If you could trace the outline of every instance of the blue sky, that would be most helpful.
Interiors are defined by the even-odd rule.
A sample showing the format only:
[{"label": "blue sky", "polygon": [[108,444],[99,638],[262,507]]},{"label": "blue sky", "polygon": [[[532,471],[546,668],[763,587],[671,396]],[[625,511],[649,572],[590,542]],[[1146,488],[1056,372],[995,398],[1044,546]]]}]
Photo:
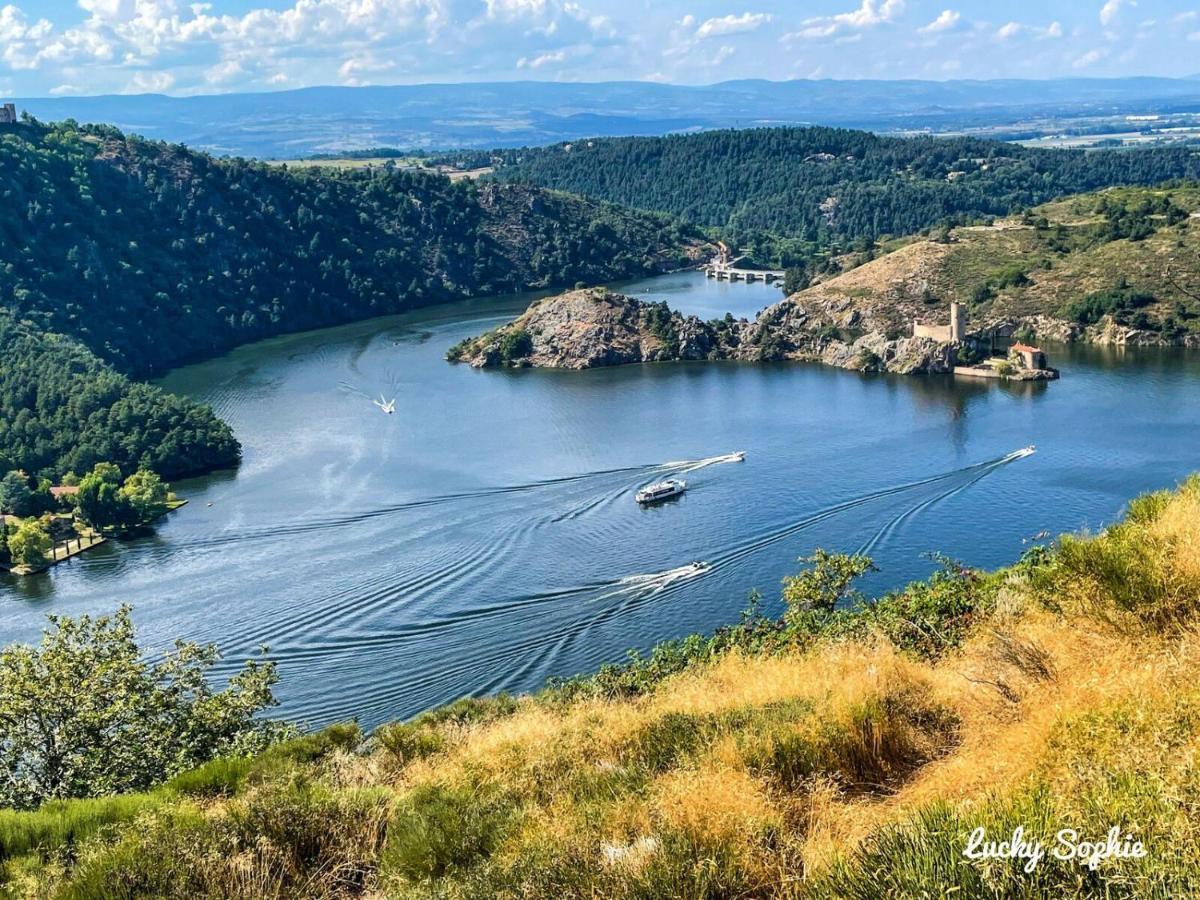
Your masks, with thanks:
[{"label": "blue sky", "polygon": [[1153,75],[1180,76],[1200,73],[1200,0],[1021,0],[1001,3],[960,0],[816,0],[798,3],[701,0],[137,0],[0,0],[0,93],[17,96],[155,92],[185,94],[284,89],[319,84],[390,84],[434,81],[627,79],[703,83],[739,78],[966,78]]}]

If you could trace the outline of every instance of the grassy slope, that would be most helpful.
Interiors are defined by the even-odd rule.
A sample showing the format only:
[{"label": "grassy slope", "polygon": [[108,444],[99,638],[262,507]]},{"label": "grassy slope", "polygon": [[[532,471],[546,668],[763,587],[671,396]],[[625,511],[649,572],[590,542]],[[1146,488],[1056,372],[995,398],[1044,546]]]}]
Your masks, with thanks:
[{"label": "grassy slope", "polygon": [[[1095,537],[1067,538],[1006,571],[963,578],[955,603],[938,602],[938,590],[916,586],[867,613],[838,617],[815,638],[766,641],[767,650],[715,652],[664,678],[647,677],[631,697],[584,689],[517,699],[464,701],[378,733],[366,753],[348,753],[354,735],[344,731],[251,762],[217,761],[144,798],[117,798],[0,817],[0,845],[14,894],[101,897],[117,883],[131,896],[676,896],[934,897],[1047,896],[1186,896],[1200,887],[1200,768],[1200,638],[1193,618],[1200,603],[1200,478],[1176,491],[1132,503],[1127,521]],[[1113,824],[1146,843],[1147,859],[1104,862],[1096,869],[1048,858],[1029,876],[1014,862],[971,863],[960,855],[969,831],[981,823],[999,840],[1018,824],[1046,839],[1065,826],[1100,839]],[[97,831],[99,822],[132,819],[134,826]]]},{"label": "grassy slope", "polygon": [[[968,304],[973,321],[1042,315],[1057,317],[1065,303],[1117,286],[1124,277],[1131,289],[1152,293],[1157,300],[1144,310],[1154,323],[1174,313],[1176,301],[1200,308],[1163,277],[1170,260],[1177,260],[1176,274],[1183,272],[1193,287],[1200,287],[1196,264],[1200,254],[1200,219],[1192,218],[1173,228],[1163,227],[1146,240],[1094,243],[1087,236],[1103,219],[1094,212],[1098,198],[1106,195],[1135,204],[1140,198],[1169,193],[1176,204],[1192,213],[1200,209],[1200,188],[1177,188],[1166,192],[1144,188],[1122,188],[1057,201],[1035,209],[1034,217],[1046,216],[1052,228],[1043,230],[1004,220],[996,227],[975,226],[955,229],[950,244],[923,240],[901,242],[885,247],[889,252],[809,289],[810,297],[848,297],[890,327],[904,329],[913,317],[944,320],[950,300]],[[996,287],[994,298],[982,303],[972,302],[977,288],[988,281],[997,284],[1005,270],[1024,272],[1031,284]],[[1058,224],[1065,225],[1068,252],[1057,252],[1051,245]],[[1193,334],[1200,334],[1200,317],[1180,322]]]}]

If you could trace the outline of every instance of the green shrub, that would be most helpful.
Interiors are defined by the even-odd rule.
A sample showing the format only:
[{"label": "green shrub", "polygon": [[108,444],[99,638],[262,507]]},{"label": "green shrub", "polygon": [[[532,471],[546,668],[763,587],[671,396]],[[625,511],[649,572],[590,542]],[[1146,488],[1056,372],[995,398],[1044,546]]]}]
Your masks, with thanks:
[{"label": "green shrub", "polygon": [[489,722],[511,714],[519,707],[518,701],[510,695],[503,693],[489,698],[476,698],[466,697],[423,713],[408,722],[391,723],[378,727],[371,738],[402,764],[429,756],[443,749],[447,744],[446,730]]},{"label": "green shrub", "polygon": [[402,800],[392,817],[382,858],[382,872],[415,882],[444,877],[449,873],[465,871],[486,861],[497,848],[520,816],[514,800],[493,787],[424,785],[414,790]]},{"label": "green shrub", "polygon": [[129,821],[144,812],[163,804],[167,798],[160,793],[150,794],[131,794],[108,797],[50,801],[35,810],[21,811],[8,809],[0,810],[0,861],[35,851],[45,853],[73,845],[107,826]]},{"label": "green shrub", "polygon": [[89,846],[56,895],[81,900],[110,900],[114,897],[141,898],[189,897],[218,898],[237,897],[340,896],[360,894],[375,871],[390,807],[382,791],[336,792],[303,779],[271,784],[231,803],[222,813],[206,814],[186,800],[145,815],[123,828],[114,841]]},{"label": "green shrub", "polygon": [[1124,286],[1090,294],[1080,299],[1070,301],[1059,308],[1059,315],[1083,325],[1097,324],[1105,315],[1111,315],[1119,324],[1128,324],[1132,313],[1153,303],[1156,299],[1153,295],[1143,291],[1137,291]]},{"label": "green shrub", "polygon": [[533,349],[532,337],[528,331],[514,328],[506,331],[501,335],[497,349],[502,362],[509,363],[531,355]]},{"label": "green shrub", "polygon": [[249,784],[261,782],[301,766],[316,763],[335,751],[351,752],[362,742],[362,731],[355,723],[332,725],[320,731],[281,742],[254,756],[244,757],[222,757],[176,776],[165,785],[166,789],[185,795],[208,796],[235,795]]}]

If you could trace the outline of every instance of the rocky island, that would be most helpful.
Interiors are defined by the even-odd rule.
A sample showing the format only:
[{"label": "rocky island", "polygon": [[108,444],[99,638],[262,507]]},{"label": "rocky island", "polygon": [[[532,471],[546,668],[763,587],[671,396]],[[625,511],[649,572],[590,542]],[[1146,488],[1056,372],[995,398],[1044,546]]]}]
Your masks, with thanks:
[{"label": "rocky island", "polygon": [[689,360],[812,361],[858,371],[909,374],[950,374],[958,363],[958,343],[924,336],[895,334],[865,314],[846,298],[803,292],[764,309],[753,320],[726,318],[707,321],[672,310],[664,303],[645,302],[601,287],[569,292],[537,301],[515,320],[495,330],[459,343],[448,351],[447,359],[480,368],[505,366],[580,369],[633,363]]}]

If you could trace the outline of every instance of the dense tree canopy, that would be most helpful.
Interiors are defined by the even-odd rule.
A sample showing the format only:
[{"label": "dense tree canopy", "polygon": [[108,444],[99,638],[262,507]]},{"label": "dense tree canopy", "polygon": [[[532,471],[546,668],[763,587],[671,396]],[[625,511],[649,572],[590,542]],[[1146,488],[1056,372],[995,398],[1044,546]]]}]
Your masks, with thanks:
[{"label": "dense tree canopy", "polygon": [[[768,128],[670,136],[596,139],[542,148],[497,151],[485,161],[497,164],[500,178],[572,191],[602,199],[675,214],[694,224],[723,228],[739,240],[759,231],[821,244],[917,232],[943,221],[1005,214],[1061,196],[1119,184],[1155,184],[1171,179],[1200,177],[1200,151],[1186,147],[1091,152],[1039,149],[972,138],[888,138],[865,132],[830,128]],[[463,158],[464,163],[477,164],[485,160]]]},{"label": "dense tree canopy", "polygon": [[400,169],[364,171],[290,169],[242,160],[218,160],[183,148],[126,137],[114,129],[66,123],[54,126],[29,123],[0,131],[0,469],[55,475],[110,460],[127,473],[145,467],[170,478],[233,463],[239,450],[229,431],[209,410],[124,377],[148,374],[264,337],[488,293],[634,276],[682,262],[681,247],[692,233],[665,217],[523,186],[485,185]]},{"label": "dense tree canopy", "polygon": [[243,160],[219,160],[180,147],[125,137],[112,129],[68,125],[32,126],[0,134],[0,305],[46,329],[74,336],[126,374],[152,372],[263,337],[477,295],[642,274],[662,264],[679,247],[682,232],[666,218],[524,187],[477,184],[409,170],[291,169]]},{"label": "dense tree canopy", "polygon": [[31,325],[16,323],[0,309],[0,472],[18,468],[54,477],[68,471],[85,472],[101,461],[113,462],[125,472],[147,467],[169,478],[235,464],[240,449],[228,426],[205,407],[117,373],[79,343],[60,335],[40,333]]}]

